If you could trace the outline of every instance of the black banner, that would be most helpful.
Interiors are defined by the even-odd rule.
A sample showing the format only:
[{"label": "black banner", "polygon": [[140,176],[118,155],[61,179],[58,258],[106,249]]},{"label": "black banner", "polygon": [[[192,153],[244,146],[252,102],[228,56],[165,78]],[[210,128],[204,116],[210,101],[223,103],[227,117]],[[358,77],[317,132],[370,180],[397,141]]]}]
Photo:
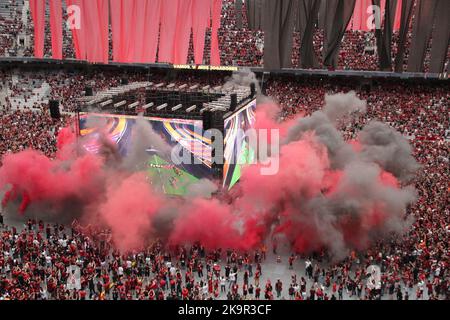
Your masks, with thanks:
[{"label": "black banner", "polygon": [[97,313],[103,319],[131,319],[138,317],[145,320],[149,319],[191,319],[195,320],[208,319],[298,319],[310,318],[325,319],[353,318],[365,319],[370,315],[393,318],[398,311],[402,319],[412,315],[430,317],[438,313],[448,306],[447,301],[311,301],[297,301],[289,300],[265,301],[261,300],[243,301],[170,301],[164,301],[0,301],[0,306],[4,315],[8,311],[23,318],[28,314],[33,318],[39,315],[46,318],[53,318],[64,319],[69,316],[81,319],[92,319]]}]

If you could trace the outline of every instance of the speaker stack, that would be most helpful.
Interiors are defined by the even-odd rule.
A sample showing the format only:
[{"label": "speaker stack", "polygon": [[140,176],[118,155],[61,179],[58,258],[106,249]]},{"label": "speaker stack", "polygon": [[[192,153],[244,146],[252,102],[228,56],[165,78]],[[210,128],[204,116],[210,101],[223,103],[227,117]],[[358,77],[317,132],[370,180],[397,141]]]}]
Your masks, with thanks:
[{"label": "speaker stack", "polygon": [[59,101],[55,100],[50,100],[49,102],[49,106],[51,118],[56,119],[60,119],[61,115],[60,116]]},{"label": "speaker stack", "polygon": [[93,96],[93,88],[90,86],[86,86],[85,89],[85,96]]},{"label": "speaker stack", "polygon": [[251,83],[250,87],[251,91],[251,96],[252,98],[255,97],[256,93],[256,87],[255,83]]},{"label": "speaker stack", "polygon": [[230,106],[230,111],[233,112],[237,109],[237,95],[238,94],[234,93],[230,95],[230,101],[231,99]]},{"label": "speaker stack", "polygon": [[[222,148],[221,152],[223,156],[224,150],[224,121],[223,117],[225,112],[218,111],[212,112],[208,111],[203,113],[202,117],[203,119],[203,130],[205,131],[213,129],[220,131],[222,135],[222,140],[220,145],[218,146]],[[223,164],[224,162],[222,158],[221,163],[212,162],[213,177],[217,179],[222,179],[223,175]],[[210,155],[214,158],[216,157],[215,141],[216,137],[212,136],[211,140],[213,147]]]}]

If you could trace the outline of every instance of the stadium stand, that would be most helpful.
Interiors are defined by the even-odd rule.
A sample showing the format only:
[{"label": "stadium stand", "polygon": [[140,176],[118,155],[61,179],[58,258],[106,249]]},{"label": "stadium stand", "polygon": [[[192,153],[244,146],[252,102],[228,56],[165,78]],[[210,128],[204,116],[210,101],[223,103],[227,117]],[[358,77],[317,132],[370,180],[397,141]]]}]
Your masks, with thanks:
[{"label": "stadium stand", "polygon": [[[367,112],[350,125],[340,128],[347,140],[353,139],[364,123],[376,119],[387,122],[410,140],[421,167],[413,182],[418,192],[418,201],[408,209],[405,218],[413,218],[408,232],[371,245],[366,251],[349,253],[342,261],[336,262],[324,251],[307,254],[290,253],[283,261],[274,248],[263,246],[251,252],[239,252],[225,248],[207,252],[200,243],[170,251],[158,239],[139,252],[120,253],[113,247],[110,230],[74,222],[71,227],[30,218],[22,224],[9,221],[0,210],[0,300],[98,300],[227,299],[231,300],[274,299],[310,300],[375,299],[422,300],[449,299],[449,243],[450,227],[449,184],[450,124],[448,115],[450,96],[447,82],[421,76],[415,79],[379,76],[369,73],[341,76],[334,72],[296,76],[295,72],[266,74],[259,71],[258,79],[266,96],[280,104],[279,121],[286,121],[299,114],[307,115],[323,107],[325,93],[354,91],[369,104]],[[230,72],[189,70],[126,68],[119,65],[106,66],[74,65],[68,63],[43,65],[0,61],[0,156],[33,147],[52,159],[56,156],[58,132],[73,118],[87,85],[92,87],[95,94],[119,87],[125,75],[131,84],[139,82],[172,84],[177,87],[187,84],[212,87],[224,85]],[[237,28],[234,1],[224,0],[219,38],[222,64],[228,66],[259,67],[263,65],[264,32],[250,30],[244,9],[242,30]],[[27,0],[0,0],[0,57],[32,57],[33,30]],[[378,58],[375,53],[368,53],[375,41],[373,32],[349,31],[345,32],[337,69],[376,71]],[[375,262],[382,267],[381,292],[372,291],[366,284],[367,267]],[[77,264],[81,270],[81,289],[69,290],[67,268]],[[290,279],[281,281],[265,272],[268,264],[290,268]],[[52,98],[61,102],[62,118],[58,120],[50,118],[48,103]],[[74,59],[70,32],[64,27],[64,59]],[[322,69],[321,53],[324,34],[316,28],[313,44]],[[299,67],[300,34],[296,32],[294,36],[293,67]],[[51,57],[50,38],[45,38],[45,56]],[[394,56],[399,35],[395,32],[392,40]],[[205,51],[209,52],[211,38],[207,33]],[[192,43],[189,52],[189,61],[193,61]],[[210,57],[205,54],[205,65]]]}]

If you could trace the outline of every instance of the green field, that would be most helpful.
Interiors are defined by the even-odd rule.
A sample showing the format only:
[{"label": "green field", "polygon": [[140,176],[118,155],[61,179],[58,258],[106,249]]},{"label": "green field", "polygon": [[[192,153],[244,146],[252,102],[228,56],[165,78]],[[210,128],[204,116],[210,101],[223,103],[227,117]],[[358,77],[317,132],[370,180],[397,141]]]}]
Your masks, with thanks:
[{"label": "green field", "polygon": [[192,175],[178,168],[155,154],[149,158],[147,165],[147,170],[151,181],[153,185],[162,190],[165,194],[182,196],[186,194],[189,185],[200,180]]},{"label": "green field", "polygon": [[254,161],[255,153],[254,155],[254,150],[249,147],[245,141],[244,140],[239,161],[239,164],[234,167],[234,169],[231,181],[229,186],[229,190],[238,182],[242,174],[242,169],[246,164],[250,164]]}]

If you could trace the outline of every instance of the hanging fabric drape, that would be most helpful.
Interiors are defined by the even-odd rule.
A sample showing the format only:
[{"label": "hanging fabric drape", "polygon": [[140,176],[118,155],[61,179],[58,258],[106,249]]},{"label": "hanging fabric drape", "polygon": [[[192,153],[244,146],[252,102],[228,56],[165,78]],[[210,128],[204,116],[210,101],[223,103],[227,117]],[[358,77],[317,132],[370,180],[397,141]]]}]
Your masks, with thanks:
[{"label": "hanging fabric drape", "polygon": [[156,60],[156,55],[158,47],[159,29],[160,23],[161,5],[164,0],[147,0],[145,24],[144,29],[142,36],[144,46],[143,47],[143,55],[142,63],[154,63]]},{"label": "hanging fabric drape", "polygon": [[99,14],[100,14],[99,21],[101,47],[101,49],[99,56],[99,61],[105,63],[109,62],[109,0],[102,0],[97,3]]},{"label": "hanging fabric drape", "polygon": [[174,64],[186,64],[187,62],[189,46],[190,39],[192,27],[192,8],[193,0],[183,0],[179,1],[178,8],[179,15],[176,22],[176,26],[175,37],[173,47]]},{"label": "hanging fabric drape", "polygon": [[395,21],[397,6],[397,0],[386,0],[386,4],[384,20],[384,25],[382,37],[381,41],[381,49],[378,49],[379,60],[380,70],[391,71],[392,67],[392,37]]},{"label": "hanging fabric drape", "polygon": [[246,6],[247,19],[248,23],[248,28],[251,30],[261,30],[263,27],[263,19],[264,19],[262,11],[263,9],[263,1],[266,1],[264,0],[246,0],[245,4]]},{"label": "hanging fabric drape", "polygon": [[[157,51],[162,0],[110,0],[110,4],[113,50],[113,58],[115,62],[155,63]],[[168,46],[172,49],[172,44]]]},{"label": "hanging fabric drape", "polygon": [[110,13],[111,19],[112,39],[113,61],[118,62],[122,61],[122,53],[121,55],[122,47],[121,39],[122,37],[121,19],[121,14],[122,0],[110,0]]},{"label": "hanging fabric drape", "polygon": [[295,20],[295,14],[297,3],[295,0],[271,0],[264,2],[264,8],[263,12],[265,17],[263,29],[264,31],[264,67],[268,69],[272,69],[287,68],[292,66],[292,59],[291,61],[293,36]]},{"label": "hanging fabric drape", "polygon": [[273,0],[271,1],[265,1],[264,3],[263,14],[266,15],[265,24],[263,27],[264,31],[264,67],[267,69],[277,69],[281,68],[281,64],[279,52],[280,44],[281,11],[281,0]]},{"label": "hanging fabric drape", "polygon": [[121,52],[122,58],[122,62],[132,62],[135,55],[135,47],[134,36],[136,31],[135,26],[135,14],[138,9],[136,6],[136,0],[122,0],[121,25],[122,30],[121,37],[122,50]]},{"label": "hanging fabric drape", "polygon": [[408,60],[408,72],[423,72],[423,68],[426,51],[433,27],[438,0],[418,0],[416,6],[410,53]]},{"label": "hanging fabric drape", "polygon": [[[373,25],[375,21],[375,13],[380,14],[379,21],[381,22],[382,18],[385,14],[386,0],[378,0],[375,2],[371,0],[356,0],[353,14],[349,24],[347,27],[347,30],[362,31],[369,31],[373,30]],[[380,10],[376,10],[373,6],[377,6]]]},{"label": "hanging fabric drape", "polygon": [[401,17],[400,29],[399,34],[399,38],[397,46],[397,54],[395,60],[395,72],[403,72],[404,57],[406,46],[407,37],[411,20],[414,2],[414,0],[402,0]]},{"label": "hanging fabric drape", "polygon": [[236,0],[235,3],[235,12],[236,28],[237,30],[241,30],[243,25],[242,22],[242,13],[243,1],[241,0]]},{"label": "hanging fabric drape", "polygon": [[[397,5],[397,0],[386,0],[384,4],[385,6],[384,17],[380,17],[380,27],[375,30],[375,34],[377,43],[377,47],[379,62],[380,70],[390,71],[392,63],[391,62],[391,44],[393,28]],[[381,6],[380,0],[372,0],[374,6],[382,7]],[[381,24],[384,20],[383,27]]]},{"label": "hanging fabric drape", "polygon": [[438,41],[432,41],[431,56],[430,72],[435,73],[440,73],[444,72],[444,67],[445,61],[447,57],[447,52],[449,47],[450,35],[450,20],[448,14],[450,11],[450,1],[446,0],[439,0],[437,6],[434,31],[432,37],[434,39],[438,39]]},{"label": "hanging fabric drape", "polygon": [[99,17],[98,9],[96,0],[83,0],[83,11],[85,24],[85,28],[86,50],[86,56],[88,61],[96,62],[100,51],[101,44],[99,43],[100,35],[100,31],[97,27],[97,21]]},{"label": "hanging fabric drape", "polygon": [[402,1],[403,0],[397,0],[396,14],[395,16],[394,25],[393,27],[394,31],[399,31],[400,29],[401,19]]},{"label": "hanging fabric drape", "polygon": [[301,41],[303,41],[303,38],[305,30],[308,17],[309,8],[309,4],[310,0],[298,0],[298,5],[296,18],[295,25],[295,31],[299,33],[300,35]]},{"label": "hanging fabric drape", "polygon": [[145,38],[145,27],[147,15],[148,0],[134,0],[133,16],[134,20],[133,25],[133,30],[130,36],[132,39],[131,45],[135,46],[133,51],[133,57],[129,57],[136,63],[142,63],[144,58],[143,56],[144,52],[144,47],[146,39]]},{"label": "hanging fabric drape", "polygon": [[356,0],[355,7],[351,23],[352,29],[352,30],[356,30],[367,31],[369,30],[367,22],[368,18],[368,14],[367,13],[368,7],[372,5],[372,0]]},{"label": "hanging fabric drape", "polygon": [[295,14],[297,6],[298,5],[296,0],[288,1],[284,0],[282,6],[281,26],[280,33],[280,56],[281,68],[288,68],[292,67],[292,57],[293,37],[295,17]]},{"label": "hanging fabric drape", "polygon": [[142,45],[137,42],[141,42],[142,33],[137,29],[137,25],[142,25],[139,21],[139,19],[143,20],[145,18],[140,15],[146,12],[139,7],[138,6],[138,0],[110,0],[111,25],[113,36],[113,58],[115,62],[139,62],[134,60],[140,54],[137,50],[137,46]]},{"label": "hanging fabric drape", "polygon": [[318,28],[322,30],[326,30],[325,29],[326,22],[327,0],[323,1],[322,1],[320,5],[318,21]]},{"label": "hanging fabric drape", "polygon": [[164,62],[169,63],[173,62],[174,58],[173,51],[173,46],[175,38],[177,15],[178,17],[178,2],[184,0],[163,0],[161,8],[161,19],[160,34],[158,60],[160,62]]},{"label": "hanging fabric drape", "polygon": [[[328,49],[328,39],[330,39],[333,28],[334,17],[339,3],[339,0],[326,0],[322,15],[323,25],[323,30],[324,34],[323,41],[323,47],[322,52],[323,60],[325,60],[325,56]],[[335,62],[334,60],[332,65],[337,64],[337,58]]]},{"label": "hanging fabric drape", "polygon": [[82,10],[84,14],[84,24],[85,28],[84,33],[86,44],[86,57],[89,62],[104,63],[108,62],[108,8],[108,0],[83,0],[82,4],[83,6]]},{"label": "hanging fabric drape", "polygon": [[[432,37],[430,72],[442,72],[446,60],[450,38],[450,20],[447,16],[450,9],[450,2],[444,0],[257,0],[246,0],[245,4],[249,29],[265,30],[264,65],[269,69],[291,67],[292,33],[294,28],[301,34],[300,63],[303,68],[315,68],[318,64],[313,45],[313,37],[317,20],[319,28],[324,29],[323,56],[325,66],[337,66],[339,49],[345,30],[357,30],[370,31],[373,18],[373,9],[379,7],[382,15],[381,24],[375,31],[380,70],[392,70],[391,46],[393,30],[399,30],[399,38],[395,60],[395,71],[402,72],[410,23],[415,9],[412,41],[408,63],[408,72],[423,72],[426,49]],[[155,61],[182,64],[187,62],[190,38],[192,32],[195,64],[204,64],[206,30],[211,27],[210,64],[220,66],[220,57],[218,33],[221,18],[222,0],[66,0],[68,20],[78,20],[71,28],[76,59],[106,63],[109,59],[109,19],[111,19],[113,51],[113,60],[119,62],[155,63]],[[52,53],[54,59],[63,59],[63,41],[62,0],[51,0],[49,4]],[[45,20],[45,0],[29,0],[34,28],[34,51],[37,58],[44,58]],[[242,23],[243,0],[238,0],[234,3],[238,29]]]},{"label": "hanging fabric drape", "polygon": [[247,18],[247,22],[249,30],[254,30],[255,26],[255,0],[246,0],[245,5]]},{"label": "hanging fabric drape", "polygon": [[205,44],[206,29],[210,26],[211,0],[194,0],[193,4],[192,17],[193,42],[194,46],[194,56],[195,64],[203,64],[203,59]]},{"label": "hanging fabric drape", "polygon": [[120,26],[120,14],[121,0],[110,0],[110,13],[112,36],[112,41],[113,61],[117,63],[120,59],[120,35],[121,31]]},{"label": "hanging fabric drape", "polygon": [[128,27],[131,31],[129,35],[125,34],[128,39],[125,45],[127,48],[127,55],[126,59],[128,62],[143,63],[154,63],[155,61],[158,42],[159,25],[161,8],[161,0],[133,0],[126,3],[126,5],[131,6],[130,10],[121,12],[125,15],[126,22],[123,22],[131,25],[125,27],[125,33]]},{"label": "hanging fabric drape", "polygon": [[329,13],[332,18],[330,22],[332,21],[332,26],[327,26],[326,35],[326,48],[324,58],[324,65],[331,67],[336,67],[338,60],[338,55],[342,39],[346,30],[354,9],[355,5],[355,0],[338,0],[336,4],[335,8],[334,15],[331,6]]},{"label": "hanging fabric drape", "polygon": [[71,25],[70,27],[72,34],[72,38],[76,59],[82,60],[86,60],[87,56],[86,55],[86,47],[85,34],[84,30],[86,29],[85,20],[85,16],[83,10],[82,0],[66,0],[67,5],[69,14],[74,17],[75,24]]},{"label": "hanging fabric drape", "polygon": [[313,41],[314,31],[314,26],[318,16],[321,2],[321,0],[299,0],[298,16],[297,23],[301,37],[300,57],[301,67],[306,69],[311,68],[317,67],[318,63],[317,58],[314,51]]},{"label": "hanging fabric drape", "polygon": [[50,3],[50,20],[51,36],[52,58],[55,59],[63,59],[62,52],[63,37],[62,20],[62,0],[51,0]]},{"label": "hanging fabric drape", "polygon": [[[113,58],[114,62],[124,62],[155,63],[159,51],[159,62],[183,64],[187,62],[187,58],[191,33],[193,34],[195,63],[199,64],[203,63],[207,27],[211,27],[211,64],[220,65],[220,59],[218,33],[221,18],[222,0],[66,0],[67,14],[67,20],[72,36],[73,45],[76,59],[99,63],[109,63],[109,23],[111,18]],[[63,59],[63,25],[62,0],[51,0],[50,5],[50,18],[52,49],[52,56],[56,59]],[[34,27],[34,43],[35,57],[44,58],[45,20],[45,6],[46,0],[31,0],[30,5]]]},{"label": "hanging fabric drape", "polygon": [[44,36],[45,30],[45,0],[30,0],[29,5],[30,3],[30,8],[33,22],[34,26],[34,56],[37,58],[44,58],[44,40],[45,34]]},{"label": "hanging fabric drape", "polygon": [[206,29],[210,26],[211,16],[211,9],[215,10],[215,31],[212,35],[211,51],[214,56],[215,63],[220,63],[217,33],[220,23],[221,1],[213,0],[110,0],[111,12],[111,19],[114,61],[121,62],[155,63],[157,54],[158,62],[166,63],[185,64],[187,60],[191,31],[193,34],[195,63],[199,64],[203,62]]},{"label": "hanging fabric drape", "polygon": [[210,64],[215,66],[219,66],[221,64],[220,57],[219,41],[218,36],[218,31],[220,27],[221,16],[222,4],[222,0],[213,0],[212,8],[212,12],[211,43]]}]

